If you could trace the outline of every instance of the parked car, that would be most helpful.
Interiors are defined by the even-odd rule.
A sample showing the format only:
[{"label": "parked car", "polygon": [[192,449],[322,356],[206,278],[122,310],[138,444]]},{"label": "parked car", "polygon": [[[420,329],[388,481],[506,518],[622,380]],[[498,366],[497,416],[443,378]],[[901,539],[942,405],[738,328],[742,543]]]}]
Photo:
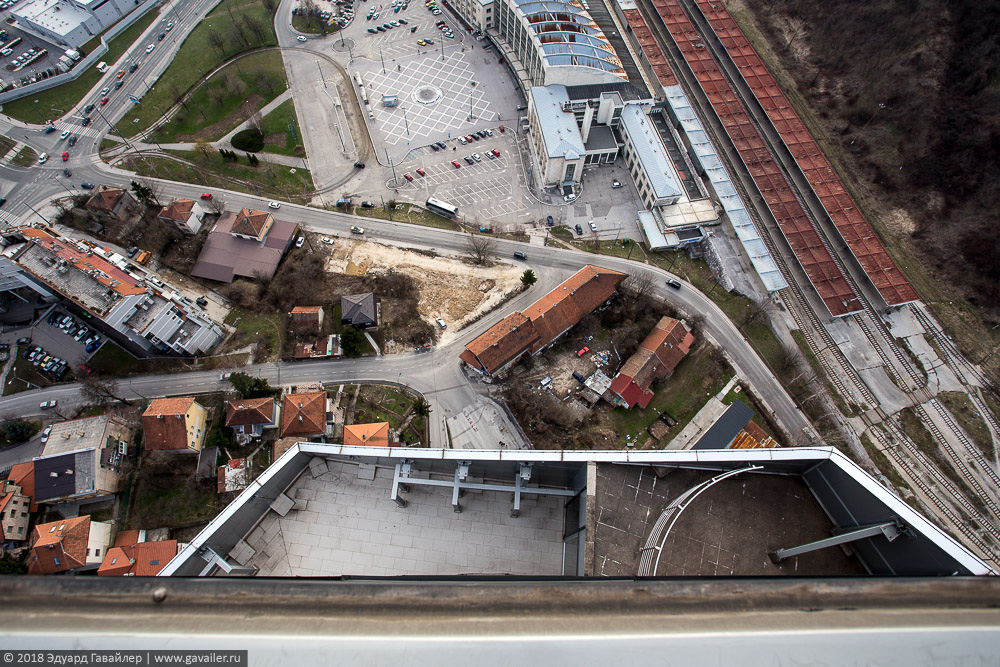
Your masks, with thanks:
[{"label": "parked car", "polygon": [[499,157],[500,155],[500,151],[497,149],[493,149],[490,151],[494,156],[495,157]]},{"label": "parked car", "polygon": [[578,235],[583,235],[583,230],[581,225],[576,223],[575,227],[575,231],[576,231]]},{"label": "parked car", "polygon": [[199,196],[203,200],[212,200],[214,196],[210,193],[204,193]]},{"label": "parked car", "polygon": [[368,209],[375,208],[376,206],[375,202],[369,201],[362,201],[361,203],[361,207],[364,208]]},{"label": "parked car", "polygon": [[473,160],[477,162],[481,162],[482,158],[480,154],[475,152],[472,156]]},{"label": "parked car", "polygon": [[611,187],[616,189],[619,188],[623,187],[622,183],[616,179],[612,181],[612,183]]},{"label": "parked car", "polygon": [[422,177],[426,177],[426,171],[422,168],[418,168],[414,171]]},{"label": "parked car", "polygon": [[302,42],[306,42],[307,40],[307,38],[303,36],[299,35],[301,36],[297,36],[297,41]]},{"label": "parked car", "polygon": [[546,219],[547,225],[548,227],[552,227],[554,226],[554,222],[553,218],[550,214]]},{"label": "parked car", "polygon": [[576,197],[576,195],[572,193],[565,195],[563,198],[565,202],[571,202],[575,201]]},{"label": "parked car", "polygon": [[451,163],[456,169],[460,168],[460,164],[457,160],[453,160]]},{"label": "parked car", "polygon": [[409,173],[404,173],[403,175],[406,180],[411,182],[414,180],[412,175]]},{"label": "parked car", "polygon": [[324,245],[332,245],[334,244],[334,240],[332,238],[328,237],[323,237],[322,236],[321,241]]},{"label": "parked car", "polygon": [[440,149],[436,143],[433,143],[429,145],[431,149],[436,152]]},{"label": "parked car", "polygon": [[354,163],[354,167],[357,168],[361,169],[365,168],[365,163],[361,161],[357,161]]},{"label": "parked car", "polygon": [[586,347],[584,347],[577,351],[577,355],[578,357],[582,357],[590,351],[589,347],[584,346]]},{"label": "parked car", "polygon": [[595,232],[597,231],[597,227],[596,223],[592,220],[588,222],[590,223],[589,224],[591,231]]},{"label": "parked car", "polygon": [[471,165],[475,164],[475,161],[470,156],[466,156],[463,158],[467,164]]},{"label": "parked car", "polygon": [[16,344],[21,345],[28,344],[32,341],[30,337],[23,337],[18,339],[17,338]]},{"label": "parked car", "polygon": [[38,157],[38,162],[39,164],[43,164],[48,160],[48,156],[47,153],[42,152]]},{"label": "parked car", "polygon": [[465,145],[469,142],[464,138],[466,137],[459,137],[458,140],[461,145]]},{"label": "parked car", "polygon": [[94,184],[88,182],[84,182],[79,186],[83,189],[90,190],[95,188]]},{"label": "parked car", "polygon": [[41,435],[41,441],[43,444],[47,442],[50,433],[52,429],[52,425],[48,425],[43,431]]},{"label": "parked car", "polygon": [[271,201],[268,203],[268,207],[272,209],[279,209],[281,204],[275,201]]},{"label": "parked car", "polygon": [[446,324],[444,320],[442,318],[438,317],[439,318],[435,318],[435,322],[442,330],[446,329]]},{"label": "parked car", "polygon": [[683,285],[678,281],[674,279],[667,279],[666,282],[667,285],[672,287],[676,289],[680,289]]},{"label": "parked car", "polygon": [[296,248],[302,248],[305,242],[305,237],[303,236],[299,236],[296,241],[295,244]]},{"label": "parked car", "polygon": [[49,400],[41,403],[39,407],[42,409],[49,409],[53,408],[57,406],[57,400]]}]

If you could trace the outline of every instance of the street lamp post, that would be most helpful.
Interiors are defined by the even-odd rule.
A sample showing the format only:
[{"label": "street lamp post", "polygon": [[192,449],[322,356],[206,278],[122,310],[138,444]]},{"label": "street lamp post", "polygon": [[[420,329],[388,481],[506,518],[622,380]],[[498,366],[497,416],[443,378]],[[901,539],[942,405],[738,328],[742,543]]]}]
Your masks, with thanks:
[{"label": "street lamp post", "polygon": [[381,64],[382,64],[382,72],[383,76],[386,72],[385,69],[384,56],[382,51],[382,47],[380,44],[379,48]]},{"label": "street lamp post", "polygon": [[407,134],[408,138],[410,136],[410,132],[408,126],[408,121],[406,113],[406,108],[404,107],[400,107],[403,113],[404,117],[404,122],[406,129]]},{"label": "street lamp post", "polygon": [[25,204],[32,212],[43,220],[47,223],[51,224],[49,220],[39,213],[36,209],[26,202],[25,203]]},{"label": "street lamp post", "polygon": [[34,103],[34,108],[40,119],[43,124],[45,123],[45,119],[44,118],[41,114],[38,108],[39,100],[35,98]]}]

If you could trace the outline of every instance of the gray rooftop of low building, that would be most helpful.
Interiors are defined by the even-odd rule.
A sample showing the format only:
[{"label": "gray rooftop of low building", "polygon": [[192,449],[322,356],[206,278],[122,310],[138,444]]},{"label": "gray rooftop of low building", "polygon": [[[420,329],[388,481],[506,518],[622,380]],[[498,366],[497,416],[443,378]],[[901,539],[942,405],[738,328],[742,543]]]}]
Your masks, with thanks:
[{"label": "gray rooftop of low building", "polygon": [[642,106],[635,104],[628,104],[623,109],[621,119],[623,131],[628,135],[640,165],[650,184],[654,196],[658,199],[669,199],[684,196],[684,191],[678,182],[676,172],[656,129]]},{"label": "gray rooftop of low building", "polygon": [[750,408],[740,401],[736,399],[723,414],[694,445],[692,449],[698,450],[725,449],[753,417],[754,413]]},{"label": "gray rooftop of low building", "polygon": [[610,127],[595,124],[591,127],[588,138],[585,144],[586,151],[605,150],[617,147],[618,143],[613,131]]},{"label": "gray rooftop of low building", "polygon": [[562,104],[568,100],[565,86],[555,85],[543,87],[532,87],[530,91],[544,144],[544,148],[549,158],[564,158],[568,160],[577,160],[585,154],[585,147],[573,113],[563,111]]}]

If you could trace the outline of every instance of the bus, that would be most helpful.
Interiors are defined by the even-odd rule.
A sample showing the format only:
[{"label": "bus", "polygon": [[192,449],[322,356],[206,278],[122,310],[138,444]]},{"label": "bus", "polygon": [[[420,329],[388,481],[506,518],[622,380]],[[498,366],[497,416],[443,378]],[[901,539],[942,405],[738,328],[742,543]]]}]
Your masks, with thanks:
[{"label": "bus", "polygon": [[455,218],[458,212],[458,207],[432,197],[427,199],[426,204],[427,209],[442,216],[450,218]]}]

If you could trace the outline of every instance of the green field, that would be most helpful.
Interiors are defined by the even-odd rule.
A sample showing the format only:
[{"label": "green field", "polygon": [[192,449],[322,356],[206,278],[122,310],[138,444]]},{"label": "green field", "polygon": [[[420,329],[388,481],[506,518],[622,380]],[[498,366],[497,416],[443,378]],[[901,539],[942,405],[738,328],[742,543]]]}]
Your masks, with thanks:
[{"label": "green field", "polygon": [[[129,157],[122,161],[124,168],[135,171],[139,175],[226,189],[264,196],[279,196],[288,200],[312,192],[314,188],[309,171],[297,167],[293,174],[289,167],[281,165],[268,165],[262,159],[259,167],[250,167],[244,157],[237,163],[224,160],[215,149],[210,149],[206,155],[195,151],[165,151],[167,153],[192,162],[195,166],[180,163],[166,158],[152,157]],[[239,183],[229,178],[239,179]]]},{"label": "green field", "polygon": [[[181,96],[196,86],[202,77],[214,70],[221,63],[241,53],[251,50],[276,45],[273,27],[273,14],[267,11],[259,0],[223,0],[188,36],[169,67],[156,83],[153,89],[144,96],[140,105],[118,123],[122,132],[135,133],[133,118],[139,118],[138,125],[144,129],[172,107]],[[263,23],[266,29],[263,41],[249,35],[247,40],[241,39],[233,26],[236,21],[243,22],[243,17]],[[222,41],[221,49],[218,44],[213,45],[212,33],[218,34]],[[186,112],[182,107],[181,116]]]},{"label": "green field", "polygon": [[[262,152],[304,157],[305,151],[301,143],[302,139],[301,127],[297,118],[293,100],[289,99],[281,104],[261,119],[265,137],[284,133],[285,143],[266,143]],[[294,127],[295,134],[289,133],[289,126]]]},{"label": "green field", "polygon": [[[189,142],[199,139],[216,141],[247,119],[243,104],[250,99],[254,110],[259,109],[284,91],[287,87],[281,54],[277,51],[263,51],[248,55],[228,65],[199,86],[170,119],[151,135],[151,139],[162,143]],[[144,121],[142,114],[130,114],[117,125],[127,135]],[[144,104],[151,101],[155,91],[143,100]],[[134,123],[135,118],[139,118],[139,123]]]},{"label": "green field", "polygon": [[[57,118],[70,112],[99,81],[103,75],[95,68],[91,68],[76,80],[5,104],[1,107],[5,114],[22,121],[32,123],[38,123],[44,120]],[[109,51],[101,58],[110,64],[115,63],[151,23],[158,19],[160,13],[151,10],[108,44]]]}]

